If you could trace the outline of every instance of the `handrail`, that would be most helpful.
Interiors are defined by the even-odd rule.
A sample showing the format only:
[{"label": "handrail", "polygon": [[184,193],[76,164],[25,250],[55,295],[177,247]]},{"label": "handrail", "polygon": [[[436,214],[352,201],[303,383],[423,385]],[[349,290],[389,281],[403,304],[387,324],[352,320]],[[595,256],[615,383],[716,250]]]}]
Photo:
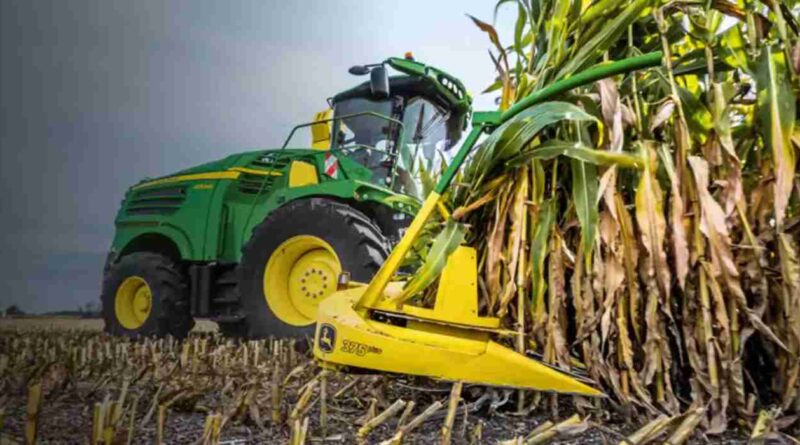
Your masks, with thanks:
[{"label": "handrail", "polygon": [[402,122],[396,119],[371,111],[363,111],[360,112],[342,116],[334,116],[330,118],[297,125],[291,130],[284,143],[280,149],[285,149],[295,133],[298,129],[329,122],[336,120],[341,120],[360,116],[364,115],[368,115],[380,118],[399,125],[404,130],[404,126]]},{"label": "handrail", "polygon": [[378,152],[383,153],[393,158],[398,156],[398,154],[386,150],[364,144],[355,144],[355,145],[337,148],[330,149],[327,151],[334,152],[338,152],[355,151],[364,149],[377,151]]}]

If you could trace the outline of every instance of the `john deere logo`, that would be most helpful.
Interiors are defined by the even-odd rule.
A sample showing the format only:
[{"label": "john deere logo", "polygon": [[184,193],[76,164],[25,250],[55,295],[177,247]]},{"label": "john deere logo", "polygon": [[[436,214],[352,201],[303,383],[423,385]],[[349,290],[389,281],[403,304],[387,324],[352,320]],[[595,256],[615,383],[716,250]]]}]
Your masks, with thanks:
[{"label": "john deere logo", "polygon": [[336,339],[336,332],[335,328],[331,325],[327,324],[320,325],[318,340],[318,346],[321,351],[327,353],[331,353],[335,349]]}]

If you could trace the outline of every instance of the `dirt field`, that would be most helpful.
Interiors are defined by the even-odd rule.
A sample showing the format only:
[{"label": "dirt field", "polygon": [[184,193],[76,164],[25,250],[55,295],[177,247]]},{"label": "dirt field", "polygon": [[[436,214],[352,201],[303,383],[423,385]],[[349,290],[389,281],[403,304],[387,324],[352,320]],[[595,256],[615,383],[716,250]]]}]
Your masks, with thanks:
[{"label": "dirt field", "polygon": [[[145,339],[137,342],[104,335],[101,320],[30,318],[0,321],[0,443],[22,443],[26,422],[26,407],[37,384],[41,384],[41,407],[36,414],[39,443],[89,443],[95,426],[103,419],[101,433],[112,443],[157,443],[160,436],[164,443],[289,443],[305,430],[305,443],[356,443],[361,425],[393,404],[402,404],[404,408],[363,436],[363,443],[381,443],[395,436],[401,427],[430,407],[441,406],[402,439],[405,444],[439,443],[446,415],[451,384],[423,379],[381,375],[352,375],[322,371],[309,356],[305,342],[270,340],[243,342],[225,339],[213,333],[214,323],[199,323],[187,341]],[[452,444],[480,443],[493,444],[525,436],[547,421],[560,422],[576,414],[570,397],[559,397],[556,415],[551,412],[550,396],[543,396],[522,415],[516,413],[516,392],[465,385],[453,421]],[[544,443],[577,444],[618,443],[639,426],[630,418],[589,409]],[[745,443],[744,436],[732,433],[724,437],[692,439],[689,443]],[[400,415],[413,400],[413,405],[406,416]],[[222,428],[212,428],[216,417]]]},{"label": "dirt field", "polygon": [[[42,330],[85,330],[101,332],[104,325],[102,319],[96,318],[87,319],[68,317],[37,317],[12,318],[0,318],[0,331],[15,330],[21,331]],[[209,320],[197,320],[192,333],[213,333],[217,331],[217,324]]]}]

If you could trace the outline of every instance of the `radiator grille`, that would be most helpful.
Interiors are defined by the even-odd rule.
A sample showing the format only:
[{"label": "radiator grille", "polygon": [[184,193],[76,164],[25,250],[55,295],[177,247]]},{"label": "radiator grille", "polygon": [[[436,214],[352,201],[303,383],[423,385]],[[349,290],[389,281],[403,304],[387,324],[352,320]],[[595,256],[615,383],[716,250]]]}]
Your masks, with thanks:
[{"label": "radiator grille", "polygon": [[149,188],[145,190],[134,191],[131,197],[127,202],[126,207],[126,213],[129,215],[171,215],[180,208],[186,197],[186,186],[169,186],[158,188]]}]

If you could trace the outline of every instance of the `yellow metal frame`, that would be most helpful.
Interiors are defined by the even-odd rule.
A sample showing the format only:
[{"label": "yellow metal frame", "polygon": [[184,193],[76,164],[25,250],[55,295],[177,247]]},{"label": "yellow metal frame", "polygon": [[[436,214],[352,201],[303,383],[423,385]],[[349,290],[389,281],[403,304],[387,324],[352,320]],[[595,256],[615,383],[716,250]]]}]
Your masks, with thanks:
[{"label": "yellow metal frame", "polygon": [[[432,191],[399,242],[369,284],[336,292],[319,305],[314,346],[314,355],[330,366],[348,366],[482,384],[600,397],[605,396],[592,382],[541,363],[491,340],[492,335],[504,333],[497,318],[478,315],[477,262],[475,250],[462,245],[451,254],[441,275],[434,308],[419,307],[401,300],[403,283],[391,281],[431,215],[437,211],[446,214],[438,193]],[[377,321],[371,317],[377,312],[402,320],[405,326]]]},{"label": "yellow metal frame", "polygon": [[375,321],[364,317],[354,309],[354,304],[366,290],[365,286],[338,292],[319,304],[314,355],[329,364],[349,366],[474,383],[567,393],[600,397],[602,393],[583,380],[522,355],[491,340],[489,332],[441,323],[407,320],[404,327]]},{"label": "yellow metal frame", "polygon": [[146,321],[150,315],[152,307],[152,293],[150,288],[144,278],[137,276],[129,276],[120,284],[115,294],[115,315],[119,324],[126,329],[133,330],[140,328]]},{"label": "yellow metal frame", "polygon": [[374,307],[381,298],[387,285],[398,270],[417,238],[422,231],[426,222],[433,213],[439,209],[439,203],[440,195],[435,192],[431,192],[424,202],[421,208],[407,229],[400,241],[392,251],[355,305],[355,309],[363,313],[368,309]]},{"label": "yellow metal frame", "polygon": [[343,271],[335,250],[323,239],[309,235],[300,235],[285,240],[273,253],[266,263],[263,279],[263,290],[266,301],[272,313],[282,321],[293,326],[306,326],[315,322],[318,305],[335,291],[339,274]]},{"label": "yellow metal frame", "polygon": [[330,148],[332,123],[330,120],[333,114],[333,109],[326,109],[326,110],[316,113],[314,117],[314,123],[311,127],[312,143],[312,148],[319,150],[329,150]]},{"label": "yellow metal frame", "polygon": [[403,305],[401,310],[397,309],[397,299],[403,294],[391,295],[395,293],[388,290],[383,293],[388,297],[375,304],[373,308],[385,312],[391,312],[399,314],[446,324],[487,329],[500,329],[500,319],[493,317],[484,317],[478,315],[477,262],[477,255],[474,248],[463,246],[459,246],[448,259],[439,281],[434,307],[431,309],[407,304]]}]

